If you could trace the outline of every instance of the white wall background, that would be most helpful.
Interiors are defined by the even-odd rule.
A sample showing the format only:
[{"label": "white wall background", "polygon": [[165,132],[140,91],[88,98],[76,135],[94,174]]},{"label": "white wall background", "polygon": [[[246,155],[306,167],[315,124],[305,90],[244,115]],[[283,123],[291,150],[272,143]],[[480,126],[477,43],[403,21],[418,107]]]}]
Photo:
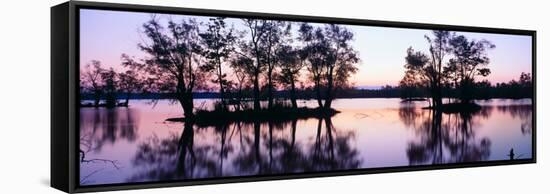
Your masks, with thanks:
[{"label": "white wall background", "polygon": [[[547,131],[550,126],[550,103],[545,100],[550,98],[549,88],[544,84],[550,83],[550,71],[546,64],[550,63],[550,13],[550,6],[546,1],[534,0],[510,1],[506,0],[496,1],[462,0],[447,1],[437,0],[395,0],[371,1],[349,0],[271,0],[265,1],[251,0],[106,0],[113,2],[230,10],[352,18],[492,27],[538,30],[537,74],[538,92],[537,132],[538,164],[444,170],[397,173],[261,182],[124,191],[115,193],[243,193],[275,194],[300,192],[315,193],[486,193],[542,193],[550,191],[550,156]],[[2,1],[0,23],[0,183],[0,193],[62,193],[49,187],[49,116],[50,90],[49,86],[50,44],[50,7],[64,0],[24,0],[22,1]]]}]

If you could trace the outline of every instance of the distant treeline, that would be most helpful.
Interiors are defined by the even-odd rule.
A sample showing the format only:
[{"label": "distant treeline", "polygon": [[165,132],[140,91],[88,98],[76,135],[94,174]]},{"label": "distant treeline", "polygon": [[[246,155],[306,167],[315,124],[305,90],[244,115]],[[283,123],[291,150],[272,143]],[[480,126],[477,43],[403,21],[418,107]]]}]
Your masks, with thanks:
[{"label": "distant treeline", "polygon": [[[529,98],[533,98],[533,88],[530,74],[523,73],[520,77],[519,81],[513,80],[506,83],[502,83],[492,84],[486,80],[474,84],[473,99],[508,98],[512,99]],[[339,91],[335,94],[335,98],[400,98],[404,99],[423,98],[429,98],[430,95],[426,88],[419,87],[415,88],[409,88],[401,86],[385,86],[379,89],[359,89],[355,88],[343,89]],[[120,92],[115,94],[117,99],[124,99],[130,96],[130,99],[173,99],[176,93],[135,93],[130,95]],[[297,99],[316,99],[315,89],[309,88],[295,90]],[[221,95],[219,92],[193,92],[193,99],[219,99]],[[458,89],[450,87],[443,87],[443,97],[448,98],[459,98],[460,92]],[[281,99],[290,99],[290,91],[274,91],[274,98]],[[81,100],[94,100],[95,97],[93,93],[80,93]],[[253,91],[247,89],[241,93],[244,94],[244,99],[253,99]],[[227,93],[227,98],[236,97],[238,93]],[[268,98],[267,92],[260,95],[264,100]],[[106,98],[102,97],[103,101]]]},{"label": "distant treeline", "polygon": [[[533,98],[533,87],[532,78],[530,73],[521,73],[519,80],[512,80],[508,82],[504,82],[495,84],[490,83],[488,80],[485,80],[471,84],[468,94],[470,99],[479,99],[502,98],[518,99],[523,98]],[[401,85],[397,87],[386,86],[378,92],[383,96],[390,96],[399,94],[401,98],[406,99],[422,97],[430,97],[429,87],[409,87],[405,85]],[[443,85],[441,89],[442,97],[460,99],[464,92],[460,87],[453,87],[455,84],[447,82],[447,83]]]}]

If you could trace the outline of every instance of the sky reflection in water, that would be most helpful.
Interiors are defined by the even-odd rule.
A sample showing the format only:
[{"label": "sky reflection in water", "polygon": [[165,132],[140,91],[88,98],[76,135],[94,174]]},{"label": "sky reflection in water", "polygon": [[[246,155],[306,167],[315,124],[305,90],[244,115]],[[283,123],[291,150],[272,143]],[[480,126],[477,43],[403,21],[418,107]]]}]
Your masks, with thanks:
[{"label": "sky reflection in water", "polygon": [[[130,108],[103,109],[85,108],[80,109],[80,148],[84,155],[80,168],[80,183],[84,185],[194,179],[201,178],[327,171],[363,168],[385,167],[498,160],[507,160],[509,151],[513,148],[517,158],[532,158],[532,108],[530,100],[499,100],[477,101],[483,107],[480,112],[468,115],[437,113],[422,109],[426,104],[419,102],[404,104],[398,99],[337,99],[332,107],[342,112],[330,118],[299,120],[284,122],[258,123],[235,123],[230,125],[199,128],[189,124],[165,122],[166,118],[181,116],[181,109],[167,101],[160,101],[155,107],[144,100],[132,101]],[[315,101],[300,101],[301,106],[315,106]],[[196,100],[196,104],[211,104],[212,100]]]}]

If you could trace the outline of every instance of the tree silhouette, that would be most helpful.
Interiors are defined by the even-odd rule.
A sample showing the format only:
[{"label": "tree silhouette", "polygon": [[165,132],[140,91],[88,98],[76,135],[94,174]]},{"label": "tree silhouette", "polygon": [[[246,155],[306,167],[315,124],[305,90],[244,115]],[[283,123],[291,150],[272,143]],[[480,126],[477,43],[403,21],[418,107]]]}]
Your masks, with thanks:
[{"label": "tree silhouette", "polygon": [[274,86],[273,77],[278,58],[277,57],[277,51],[284,43],[289,41],[288,38],[290,35],[290,31],[291,27],[290,23],[281,21],[265,21],[265,28],[261,29],[265,31],[260,39],[260,45],[261,49],[264,54],[264,58],[266,67],[266,72],[267,81],[266,85],[268,98],[268,107],[270,110],[273,106],[273,94]]},{"label": "tree silhouette", "polygon": [[130,99],[132,94],[142,92],[144,91],[143,87],[144,87],[143,79],[141,77],[136,71],[132,70],[127,70],[127,71],[119,73],[118,74],[118,90],[121,92],[126,94],[124,105],[128,107],[129,99]]},{"label": "tree silhouette", "polygon": [[233,70],[235,76],[237,81],[236,86],[237,93],[236,100],[236,110],[241,110],[242,106],[243,106],[242,102],[241,102],[244,96],[243,91],[246,87],[247,88],[249,83],[253,83],[255,78],[254,61],[246,56],[239,55],[234,58],[230,61],[230,65]]},{"label": "tree silhouette", "polygon": [[314,86],[315,94],[318,104],[318,106],[322,108],[324,106],[322,100],[321,90],[323,86],[322,78],[324,69],[323,64],[328,60],[329,54],[329,46],[324,36],[321,28],[316,28],[306,23],[301,23],[299,30],[299,35],[298,39],[305,45],[303,48],[303,53],[302,53],[304,60],[307,64],[307,68],[311,75],[311,81],[313,81]]},{"label": "tree silhouette", "polygon": [[419,81],[426,84],[429,89],[432,100],[432,106],[436,108],[442,106],[442,86],[444,78],[443,72],[445,63],[445,57],[450,51],[449,42],[452,36],[451,32],[435,30],[432,33],[434,37],[426,36],[425,37],[429,45],[429,56],[421,52],[415,50],[411,47],[407,49],[407,56],[405,57],[406,63],[405,65],[406,71],[411,71],[421,76]]},{"label": "tree silhouette", "polygon": [[514,79],[506,83],[505,82],[501,83],[497,83],[493,89],[492,87],[492,92],[491,97],[503,97],[516,99],[523,98],[533,98],[533,91],[532,78],[530,73],[522,72],[518,81]]},{"label": "tree silhouette", "polygon": [[194,19],[182,20],[179,23],[169,20],[166,29],[161,24],[153,15],[152,19],[143,25],[143,33],[147,39],[146,42],[138,44],[138,47],[148,55],[148,57],[139,62],[129,57],[122,56],[124,61],[123,65],[138,69],[153,77],[151,85],[155,88],[157,92],[165,92],[174,93],[173,97],[179,102],[183,109],[185,118],[191,118],[194,116],[193,109],[193,90],[204,86],[207,74],[200,69],[201,63],[201,55],[202,49],[200,44],[198,23]]},{"label": "tree silhouette", "polygon": [[528,73],[522,72],[519,79],[519,84],[521,89],[520,93],[530,95],[530,98],[532,98],[533,84],[531,73]]},{"label": "tree silhouette", "polygon": [[108,108],[112,108],[116,106],[117,104],[117,98],[116,94],[117,90],[117,82],[118,84],[117,78],[117,74],[112,67],[108,70],[104,71],[101,73],[101,77],[105,85],[104,84],[104,88],[105,100],[105,106]]},{"label": "tree silhouette", "polygon": [[277,51],[276,55],[278,59],[278,64],[281,70],[281,71],[277,79],[280,83],[284,84],[289,86],[291,103],[293,108],[297,108],[296,95],[296,83],[300,75],[300,72],[303,67],[303,64],[299,57],[300,57],[300,50],[298,50],[289,45],[282,45]]},{"label": "tree silhouette", "polygon": [[[341,25],[331,24],[324,25],[324,28],[319,27],[315,28],[306,23],[300,25],[299,34],[299,40],[305,43],[304,51],[309,65],[308,69],[312,74],[311,78],[314,83],[318,103],[319,107],[329,109],[334,98],[333,93],[340,88],[346,87],[348,78],[358,70],[355,66],[359,61],[358,53],[355,51],[350,43],[353,39],[353,33]],[[326,88],[323,99],[322,88]],[[322,102],[324,99],[324,105]]]},{"label": "tree silhouette", "polygon": [[101,67],[101,62],[97,60],[93,60],[85,66],[85,68],[84,72],[81,72],[80,85],[85,87],[82,89],[89,91],[93,93],[94,105],[96,108],[99,104],[101,99],[101,97],[103,94],[103,84],[102,74],[105,70]]},{"label": "tree silhouette", "polygon": [[267,32],[268,24],[267,20],[251,19],[242,19],[245,25],[249,32],[249,40],[241,42],[240,47],[241,52],[238,61],[240,65],[246,65],[250,68],[250,72],[253,83],[253,90],[254,110],[258,111],[261,109],[260,102],[260,74],[265,68],[265,53],[263,52],[261,42]]},{"label": "tree silhouette", "polygon": [[[411,47],[407,49],[406,64],[405,66],[406,70],[405,75],[402,80],[404,87],[413,83],[418,83],[425,86],[429,89],[431,100],[431,105],[434,109],[443,106],[444,88],[445,90],[445,95],[449,97],[454,95],[450,93],[453,88],[458,89],[459,93],[459,97],[462,103],[469,103],[474,97],[473,91],[476,87],[475,76],[486,76],[490,74],[490,69],[486,68],[489,62],[487,55],[487,50],[496,46],[486,40],[469,40],[465,36],[445,31],[434,30],[431,36],[426,35],[425,37],[429,44],[429,54],[417,51]],[[448,55],[452,56],[448,60],[444,57]]]},{"label": "tree silhouette", "polygon": [[530,73],[528,73],[522,72],[519,79],[519,83],[522,85],[527,86],[532,86],[532,77]]},{"label": "tree silhouette", "polygon": [[449,61],[448,65],[446,68],[447,72],[455,71],[454,76],[457,77],[452,80],[459,80],[460,96],[461,103],[469,103],[472,98],[473,92],[473,88],[475,81],[475,76],[479,75],[484,77],[490,74],[490,69],[486,68],[490,60],[487,55],[487,50],[490,49],[495,48],[495,45],[486,40],[476,41],[474,40],[470,41],[463,34],[450,39],[450,49],[453,56]]},{"label": "tree silhouette", "polygon": [[219,17],[217,18],[210,18],[205,31],[199,34],[204,45],[204,55],[206,59],[206,65],[202,66],[202,70],[209,72],[214,72],[217,78],[212,81],[219,85],[219,90],[221,102],[224,109],[226,108],[226,97],[225,93],[230,85],[230,81],[226,79],[227,75],[222,69],[222,64],[229,58],[231,53],[234,49],[233,47],[238,37],[235,34],[235,30],[232,28],[228,28],[223,18]]},{"label": "tree silhouette", "polygon": [[325,102],[325,108],[331,108],[331,104],[336,90],[342,88],[347,87],[348,82],[348,78],[358,70],[356,66],[360,59],[359,60],[358,52],[352,47],[351,42],[353,39],[353,33],[341,25],[330,24],[325,27],[325,31],[332,49],[333,49],[332,54],[334,55],[332,63],[328,63],[326,75],[327,81],[327,92]]},{"label": "tree silhouette", "polygon": [[416,73],[415,70],[407,70],[404,77],[400,80],[399,84],[399,88],[401,91],[401,98],[406,100],[410,100],[415,97],[419,97],[423,95],[421,91],[424,85],[422,80],[421,75]]}]

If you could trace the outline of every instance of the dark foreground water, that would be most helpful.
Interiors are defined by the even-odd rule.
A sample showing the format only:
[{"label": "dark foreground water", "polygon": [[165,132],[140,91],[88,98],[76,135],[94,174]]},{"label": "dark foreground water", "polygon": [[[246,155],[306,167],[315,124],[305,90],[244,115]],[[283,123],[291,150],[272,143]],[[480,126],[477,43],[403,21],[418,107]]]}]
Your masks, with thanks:
[{"label": "dark foreground water", "polygon": [[[484,107],[480,112],[473,114],[454,114],[436,113],[420,108],[428,105],[424,102],[400,103],[400,99],[337,99],[332,107],[342,112],[330,118],[266,123],[239,123],[223,126],[201,128],[181,123],[164,122],[166,118],[181,116],[181,107],[168,101],[159,101],[155,106],[146,100],[132,101],[129,108],[104,109],[84,108],[80,109],[80,148],[83,158],[80,164],[80,184],[85,185],[175,180],[198,179],[203,178],[325,171],[364,168],[471,162],[477,161],[508,160],[510,149],[514,149],[515,158],[524,159],[532,157],[532,108],[530,100],[498,100],[476,101]],[[213,100],[195,100],[195,107],[209,108]],[[301,106],[317,106],[315,101],[300,101]]]}]

